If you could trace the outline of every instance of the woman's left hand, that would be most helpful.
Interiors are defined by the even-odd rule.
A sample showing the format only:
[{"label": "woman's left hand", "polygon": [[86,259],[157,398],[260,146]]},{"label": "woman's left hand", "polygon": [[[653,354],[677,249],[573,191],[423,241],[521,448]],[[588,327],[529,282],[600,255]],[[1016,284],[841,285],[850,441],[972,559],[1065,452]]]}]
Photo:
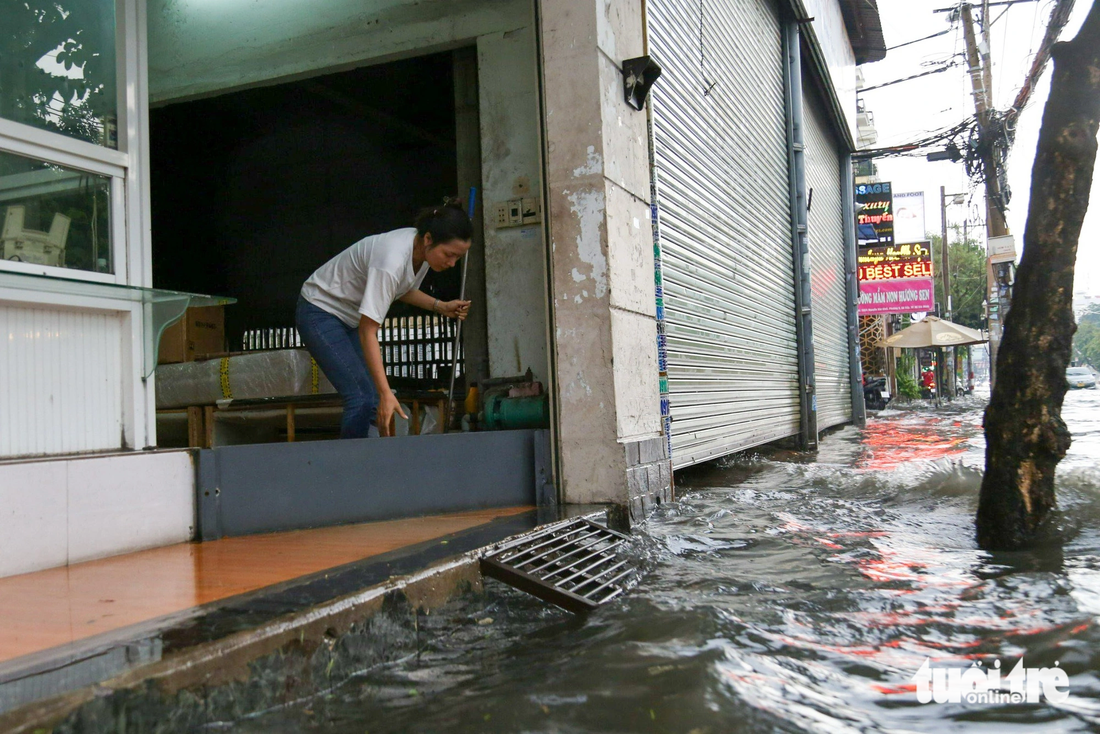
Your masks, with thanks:
[{"label": "woman's left hand", "polygon": [[465,320],[469,312],[471,301],[456,300],[446,302],[440,302],[438,306],[438,312],[448,317],[461,320]]}]

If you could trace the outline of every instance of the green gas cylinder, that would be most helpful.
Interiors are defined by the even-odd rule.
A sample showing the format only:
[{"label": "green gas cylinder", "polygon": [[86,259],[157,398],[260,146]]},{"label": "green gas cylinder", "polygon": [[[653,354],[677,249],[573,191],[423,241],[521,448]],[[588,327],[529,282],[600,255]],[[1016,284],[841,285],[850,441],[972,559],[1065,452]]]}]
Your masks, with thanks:
[{"label": "green gas cylinder", "polygon": [[530,397],[509,397],[502,395],[494,395],[486,402],[484,416],[484,427],[489,430],[499,430],[549,427],[549,397],[545,395]]}]

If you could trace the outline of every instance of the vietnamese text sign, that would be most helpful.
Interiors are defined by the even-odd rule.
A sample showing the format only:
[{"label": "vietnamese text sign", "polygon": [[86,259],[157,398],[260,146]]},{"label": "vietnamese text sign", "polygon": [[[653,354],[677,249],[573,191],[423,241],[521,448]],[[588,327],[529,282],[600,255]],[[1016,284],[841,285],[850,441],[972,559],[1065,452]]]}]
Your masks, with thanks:
[{"label": "vietnamese text sign", "polygon": [[858,250],[858,278],[860,282],[874,280],[884,280],[920,277],[930,277],[934,276],[932,260],[931,243],[926,241],[886,246],[863,247]]},{"label": "vietnamese text sign", "polygon": [[931,241],[924,241],[883,246],[861,247],[858,254],[858,277],[861,295],[858,308],[859,315],[914,313],[932,310],[934,302],[932,279],[933,272]]},{"label": "vietnamese text sign", "polygon": [[895,280],[867,281],[860,284],[860,295],[858,307],[858,315],[871,315],[925,312],[934,310],[933,283],[932,278],[911,278],[913,279]]},{"label": "vietnamese text sign", "polygon": [[883,183],[862,184],[855,186],[855,202],[862,205],[857,215],[857,233],[859,245],[877,245],[888,246],[894,244],[894,219],[892,202],[891,185],[888,181]]}]

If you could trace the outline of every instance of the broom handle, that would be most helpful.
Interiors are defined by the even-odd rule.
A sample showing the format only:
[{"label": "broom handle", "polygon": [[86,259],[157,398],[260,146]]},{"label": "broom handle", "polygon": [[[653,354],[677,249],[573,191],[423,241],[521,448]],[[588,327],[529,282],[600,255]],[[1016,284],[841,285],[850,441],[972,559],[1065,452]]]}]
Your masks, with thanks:
[{"label": "broom handle", "polygon": [[[452,365],[448,395],[446,420],[444,430],[450,423],[453,401],[460,341],[463,321],[459,320],[457,326],[452,352]],[[477,191],[476,187],[470,187],[468,202],[468,218],[472,221],[475,209]],[[469,254],[463,257],[463,262],[460,291],[460,300],[464,300]]]}]

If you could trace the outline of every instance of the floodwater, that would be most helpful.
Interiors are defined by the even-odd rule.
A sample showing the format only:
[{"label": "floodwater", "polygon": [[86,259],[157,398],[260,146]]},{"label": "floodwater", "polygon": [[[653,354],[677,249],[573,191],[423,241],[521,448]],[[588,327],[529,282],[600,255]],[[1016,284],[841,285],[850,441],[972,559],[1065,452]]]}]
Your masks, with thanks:
[{"label": "floodwater", "polygon": [[[236,732],[406,732],[925,732],[1100,731],[1100,389],[1067,394],[1064,416],[1075,437],[1072,451],[1060,467],[1059,508],[1035,551],[992,555],[975,548],[973,528],[984,448],[980,428],[982,402],[974,397],[946,407],[883,411],[863,432],[849,427],[826,437],[815,460],[774,451],[680,474],[681,501],[661,509],[635,547],[648,573],[627,598],[577,619],[491,581],[488,595],[424,620],[424,648],[418,656],[370,670],[325,694],[235,725]],[[1069,678],[1069,699],[1014,703],[918,703],[914,676],[923,663],[965,669],[976,661],[1010,671],[1023,655],[1026,668],[1061,668]]]}]

